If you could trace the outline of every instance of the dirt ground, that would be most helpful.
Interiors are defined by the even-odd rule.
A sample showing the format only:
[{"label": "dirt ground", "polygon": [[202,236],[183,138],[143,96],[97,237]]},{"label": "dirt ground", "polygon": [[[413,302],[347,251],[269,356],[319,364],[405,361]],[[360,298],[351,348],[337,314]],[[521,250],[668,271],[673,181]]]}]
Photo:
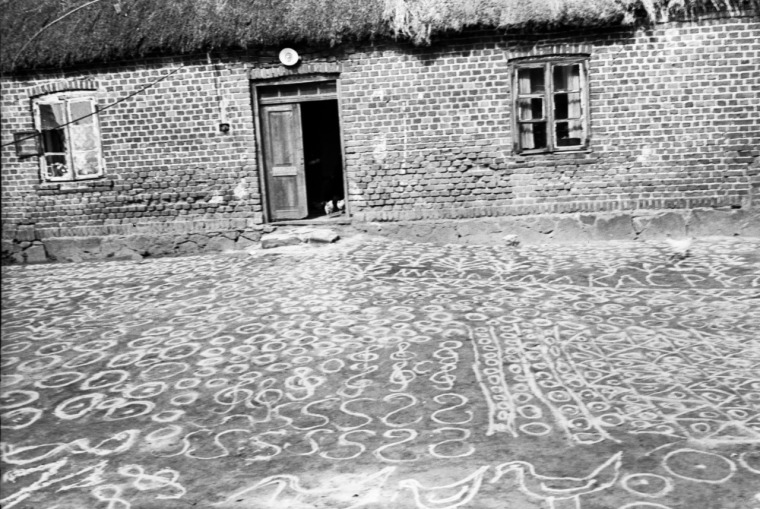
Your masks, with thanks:
[{"label": "dirt ground", "polygon": [[695,240],[687,257],[679,258],[665,242],[612,242],[595,244],[510,247],[424,244],[357,236],[337,244],[175,258],[2,267],[2,507],[33,509],[263,508],[760,509],[760,239],[719,238]]}]

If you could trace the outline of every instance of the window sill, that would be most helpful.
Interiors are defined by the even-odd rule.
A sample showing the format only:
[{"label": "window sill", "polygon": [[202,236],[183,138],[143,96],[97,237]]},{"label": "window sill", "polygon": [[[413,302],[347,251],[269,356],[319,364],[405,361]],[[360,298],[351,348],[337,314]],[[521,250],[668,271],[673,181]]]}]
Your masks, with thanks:
[{"label": "window sill", "polygon": [[108,191],[114,188],[115,181],[113,178],[103,178],[99,179],[77,181],[57,182],[44,182],[37,185],[36,190],[41,194],[60,194],[84,192],[97,192]]},{"label": "window sill", "polygon": [[513,155],[522,157],[523,156],[553,155],[558,155],[567,154],[571,155],[576,154],[588,154],[594,151],[590,148],[586,147],[584,148],[575,149],[571,150],[567,149],[563,150],[543,150],[517,151],[513,152]]}]

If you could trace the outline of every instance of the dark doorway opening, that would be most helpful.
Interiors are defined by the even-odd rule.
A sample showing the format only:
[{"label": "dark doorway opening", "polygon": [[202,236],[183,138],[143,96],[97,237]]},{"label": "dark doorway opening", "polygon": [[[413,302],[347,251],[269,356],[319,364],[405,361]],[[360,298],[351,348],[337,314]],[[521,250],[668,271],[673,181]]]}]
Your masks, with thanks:
[{"label": "dark doorway opening", "polygon": [[309,218],[342,216],[345,212],[345,195],[338,104],[337,100],[301,102],[301,118],[308,207]]}]

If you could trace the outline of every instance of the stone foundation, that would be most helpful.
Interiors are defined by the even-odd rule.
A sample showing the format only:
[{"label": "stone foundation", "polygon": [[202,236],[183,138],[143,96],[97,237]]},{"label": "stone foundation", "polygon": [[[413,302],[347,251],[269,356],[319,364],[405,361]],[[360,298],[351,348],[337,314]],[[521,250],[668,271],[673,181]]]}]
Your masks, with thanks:
[{"label": "stone foundation", "polygon": [[40,263],[49,261],[68,262],[76,262],[90,260],[110,260],[127,259],[138,260],[148,257],[167,256],[241,250],[246,249],[259,242],[264,231],[272,231],[272,227],[260,225],[249,229],[199,233],[118,235],[106,236],[63,237],[38,239],[30,241],[2,240],[2,264],[17,263]]},{"label": "stone foundation", "polygon": [[[530,244],[543,243],[582,243],[594,241],[627,240],[654,240],[668,238],[724,236],[760,237],[760,211],[737,209],[694,209],[673,211],[641,211],[624,213],[588,214],[566,214],[480,218],[476,219],[354,223],[343,228],[342,233],[363,233],[420,242],[494,245],[515,242]],[[274,232],[277,228],[273,225],[248,225],[219,231],[169,232],[123,235],[46,237],[29,240],[7,239],[2,240],[2,259],[4,264],[12,263],[73,262],[91,260],[141,259],[146,257],[169,256],[214,252],[244,250],[262,241],[262,234]],[[304,239],[294,236],[294,242],[300,243]]]},{"label": "stone foundation", "polygon": [[625,240],[654,240],[667,238],[725,236],[760,237],[760,211],[734,210],[693,209],[674,211],[642,211],[612,214],[568,214],[482,218],[467,220],[445,220],[369,223],[357,224],[356,228],[365,233],[422,242],[494,245],[507,242],[504,238],[508,235],[523,243],[582,243],[594,241]]}]

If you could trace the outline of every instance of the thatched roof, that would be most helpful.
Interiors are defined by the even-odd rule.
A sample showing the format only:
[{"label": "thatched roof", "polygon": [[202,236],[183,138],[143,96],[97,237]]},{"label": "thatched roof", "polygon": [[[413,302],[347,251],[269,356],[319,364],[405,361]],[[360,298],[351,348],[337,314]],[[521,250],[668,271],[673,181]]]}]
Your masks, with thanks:
[{"label": "thatched roof", "polygon": [[554,29],[562,27],[609,26],[656,19],[664,14],[696,14],[713,11],[760,10],[760,0],[2,0],[0,68],[5,72],[113,61],[158,54],[178,54],[273,47],[289,44],[333,45],[348,41],[384,37],[401,37],[419,44],[429,43],[433,35],[473,26],[507,29]]}]

